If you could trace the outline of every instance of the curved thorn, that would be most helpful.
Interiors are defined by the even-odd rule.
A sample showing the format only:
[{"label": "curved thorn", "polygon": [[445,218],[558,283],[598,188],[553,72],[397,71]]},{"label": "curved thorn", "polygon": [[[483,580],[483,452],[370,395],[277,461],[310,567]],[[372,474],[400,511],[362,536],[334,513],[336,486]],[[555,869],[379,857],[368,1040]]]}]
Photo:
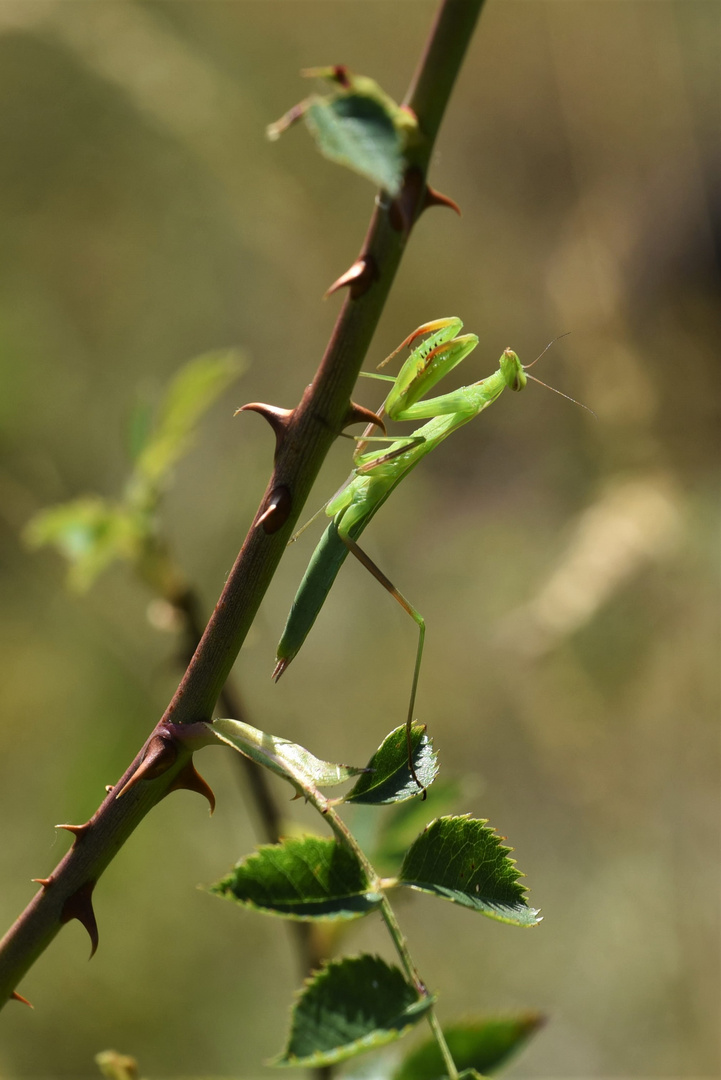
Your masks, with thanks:
[{"label": "curved thorn", "polygon": [[32,878],[31,881],[40,885],[43,889],[47,889],[53,882],[52,876],[47,878]]},{"label": "curved thorn", "polygon": [[26,998],[14,990],[10,995],[10,1000],[16,1000],[24,1004],[33,1009],[34,1007],[30,1001]]},{"label": "curved thorn", "polygon": [[339,277],[328,289],[322,299],[326,299],[345,286],[349,286],[351,299],[356,299],[363,295],[369,288],[377,276],[375,262],[370,254],[366,254],[359,257],[346,272]]},{"label": "curved thorn", "polygon": [[117,800],[140,781],[154,779],[172,767],[177,758],[177,748],[172,740],[155,734],[150,740],[142,761],[134,773],[115,796]]},{"label": "curved thorn", "polygon": [[215,809],[216,802],[214,794],[210,786],[197,771],[191,758],[178,774],[168,789],[168,793],[177,790],[187,790],[196,792],[206,798],[210,807],[211,816]]},{"label": "curved thorn", "polygon": [[272,534],[279,530],[285,523],[292,509],[292,500],[288,486],[280,485],[271,492],[271,500],[268,506],[255,523],[261,525],[266,534]]},{"label": "curved thorn", "polygon": [[293,415],[293,410],[289,410],[259,402],[252,402],[242,406],[235,411],[234,415],[244,411],[254,411],[260,414],[270,425],[276,437],[276,454],[280,448],[286,436],[289,425]]},{"label": "curved thorn", "polygon": [[430,185],[426,185],[426,188],[421,212],[424,210],[434,206],[440,206],[447,207],[453,210],[460,216],[462,216],[459,205],[451,198],[433,189]]},{"label": "curved thorn", "polygon": [[78,839],[82,837],[90,827],[90,822],[87,822],[81,825],[74,825],[65,823],[56,825],[55,828],[62,829],[71,833]]},{"label": "curved thorn", "polygon": [[91,880],[78,888],[73,894],[66,899],[61,912],[60,920],[63,924],[76,918],[84,927],[88,933],[91,941],[91,948],[90,959],[95,954],[99,941],[98,928],[92,904],[92,893],[96,882]]},{"label": "curved thorn", "polygon": [[352,402],[351,403],[342,424],[343,428],[355,423],[363,423],[379,427],[383,431],[384,435],[387,434],[385,425],[380,416],[371,410]]}]

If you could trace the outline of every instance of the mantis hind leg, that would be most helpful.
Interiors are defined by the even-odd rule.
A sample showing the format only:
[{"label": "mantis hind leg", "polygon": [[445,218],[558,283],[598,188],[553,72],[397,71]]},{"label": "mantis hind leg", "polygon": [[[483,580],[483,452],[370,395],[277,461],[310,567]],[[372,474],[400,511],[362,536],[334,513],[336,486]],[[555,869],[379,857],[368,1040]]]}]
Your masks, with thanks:
[{"label": "mantis hind leg", "polygon": [[409,772],[426,799],[427,792],[425,787],[418,778],[414,767],[411,738],[414,706],[422,659],[425,634],[425,622],[422,616],[409,602],[352,538],[339,532],[339,536],[349,550],[416,622],[419,632],[418,643],[406,724],[406,734]]}]

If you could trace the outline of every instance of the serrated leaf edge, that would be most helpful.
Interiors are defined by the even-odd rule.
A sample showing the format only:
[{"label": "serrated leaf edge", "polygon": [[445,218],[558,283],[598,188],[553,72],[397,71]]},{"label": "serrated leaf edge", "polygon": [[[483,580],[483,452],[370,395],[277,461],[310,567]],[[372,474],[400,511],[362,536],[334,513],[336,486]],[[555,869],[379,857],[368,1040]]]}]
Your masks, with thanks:
[{"label": "serrated leaf edge", "polygon": [[[376,1049],[402,1038],[415,1024],[411,1022],[379,1038],[377,1033],[371,1033],[341,1048],[336,1052],[321,1052],[302,1058],[293,1055],[287,1058],[284,1051],[272,1058],[264,1060],[264,1064],[269,1067],[285,1068],[292,1067],[311,1067],[324,1064],[333,1064],[358,1055],[364,1051],[360,1048]],[[319,976],[324,974],[333,966],[340,966],[346,962],[367,957],[381,961],[391,971],[400,971],[407,985],[411,986],[400,968],[389,963],[376,954],[359,953],[338,958],[327,958],[303,980],[302,984],[295,992],[290,1010],[291,1022],[291,1032],[295,1009],[306,990],[310,988]],[[416,1011],[426,1011],[436,1003],[437,995],[421,996],[405,1010],[405,1015],[414,1016]]]}]

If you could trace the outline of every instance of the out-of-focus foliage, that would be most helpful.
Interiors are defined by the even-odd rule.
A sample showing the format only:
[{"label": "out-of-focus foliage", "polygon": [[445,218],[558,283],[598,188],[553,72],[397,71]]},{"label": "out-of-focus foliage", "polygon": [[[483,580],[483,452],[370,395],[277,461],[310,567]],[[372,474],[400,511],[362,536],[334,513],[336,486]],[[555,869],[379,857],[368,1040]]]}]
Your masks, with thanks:
[{"label": "out-of-focus foliage", "polygon": [[[440,754],[442,778],[476,776],[476,789],[452,810],[489,818],[512,842],[545,922],[528,935],[468,915],[411,893],[400,914],[425,979],[443,989],[440,1016],[541,1008],[550,1021],[506,1075],[595,1077],[712,1076],[717,1074],[719,825],[717,504],[719,295],[716,5],[692,0],[560,3],[487,4],[442,131],[430,182],[459,201],[463,218],[432,209],[418,223],[368,361],[369,369],[423,320],[456,313],[482,341],[458,381],[489,374],[506,345],[528,362],[557,334],[571,329],[533,371],[593,408],[599,421],[536,386],[500,402],[426,461],[366,531],[371,556],[425,615],[429,632],[416,712]],[[66,848],[51,823],[83,820],[123,771],[177,685],[176,644],[146,622],[147,590],[116,565],[82,598],[68,596],[56,554],[27,552],[19,537],[33,513],[89,493],[113,499],[127,477],[127,430],[137,399],[154,395],[189,356],[242,345],[255,361],[241,389],[218,400],[164,502],[163,526],[176,558],[211,610],[266,484],[273,446],[267,427],[234,409],[248,399],[293,406],[310,380],[340,304],[319,298],[356,257],[374,202],[368,182],[323,160],[302,136],[268,144],[264,129],[298,97],[298,69],[337,62],[369,74],[400,102],[434,13],[433,2],[141,3],[5,0],[0,6],[0,508],[3,753],[0,757],[2,925],[10,923]],[[20,987],[36,1007],[3,1010],[0,1076],[91,1075],[97,1049],[119,1045],[141,1061],[144,1075],[257,1075],[257,1062],[276,1051],[298,972],[280,926],[198,891],[257,841],[225,754],[204,751],[201,764],[220,800],[213,820],[190,794],[169,797],[133,837],[95,891],[101,945],[90,966],[79,928],[68,926]],[[236,669],[254,723],[338,761],[363,762],[404,715],[416,641],[405,617],[359,567],[346,566],[301,654],[276,688],[270,682],[275,645],[315,537],[309,531],[290,549]],[[307,513],[322,505],[349,472],[350,447],[340,439]],[[373,952],[380,944],[372,920],[363,920],[343,947]],[[309,823],[301,800],[288,806],[289,831]],[[379,392],[364,380],[358,392],[373,407]]]},{"label": "out-of-focus foliage", "polygon": [[[238,355],[231,353],[205,355],[185,364],[171,382],[154,425],[148,425],[137,441],[135,466],[126,486],[125,499],[115,502],[95,496],[81,497],[41,511],[30,518],[23,535],[32,548],[51,544],[66,558],[70,566],[68,581],[71,587],[84,591],[92,585],[99,574],[116,560],[129,561],[139,576],[165,594],[170,569],[159,541],[156,513],[161,494],[168,485],[172,469],[194,440],[198,422],[215,400],[239,374],[243,366]],[[130,432],[136,433],[139,426],[133,425]]]},{"label": "out-of-focus foliage", "polygon": [[[543,1022],[543,1018],[538,1014],[529,1013],[523,1016],[482,1018],[445,1028],[444,1035],[458,1069],[474,1068],[477,1074],[484,1075],[498,1070],[507,1060],[509,1056],[518,1051]],[[392,1080],[443,1080],[446,1073],[437,1043],[431,1039],[418,1048],[393,1075]]]}]

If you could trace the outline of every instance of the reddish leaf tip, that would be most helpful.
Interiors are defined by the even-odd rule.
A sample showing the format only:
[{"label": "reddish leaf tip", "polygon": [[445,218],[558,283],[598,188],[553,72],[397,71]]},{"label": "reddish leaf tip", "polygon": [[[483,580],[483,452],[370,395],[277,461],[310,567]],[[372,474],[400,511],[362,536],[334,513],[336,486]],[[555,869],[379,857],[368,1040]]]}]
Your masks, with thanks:
[{"label": "reddish leaf tip", "polygon": [[277,682],[290,663],[290,658],[279,658],[272,673],[272,678],[274,682]]}]

